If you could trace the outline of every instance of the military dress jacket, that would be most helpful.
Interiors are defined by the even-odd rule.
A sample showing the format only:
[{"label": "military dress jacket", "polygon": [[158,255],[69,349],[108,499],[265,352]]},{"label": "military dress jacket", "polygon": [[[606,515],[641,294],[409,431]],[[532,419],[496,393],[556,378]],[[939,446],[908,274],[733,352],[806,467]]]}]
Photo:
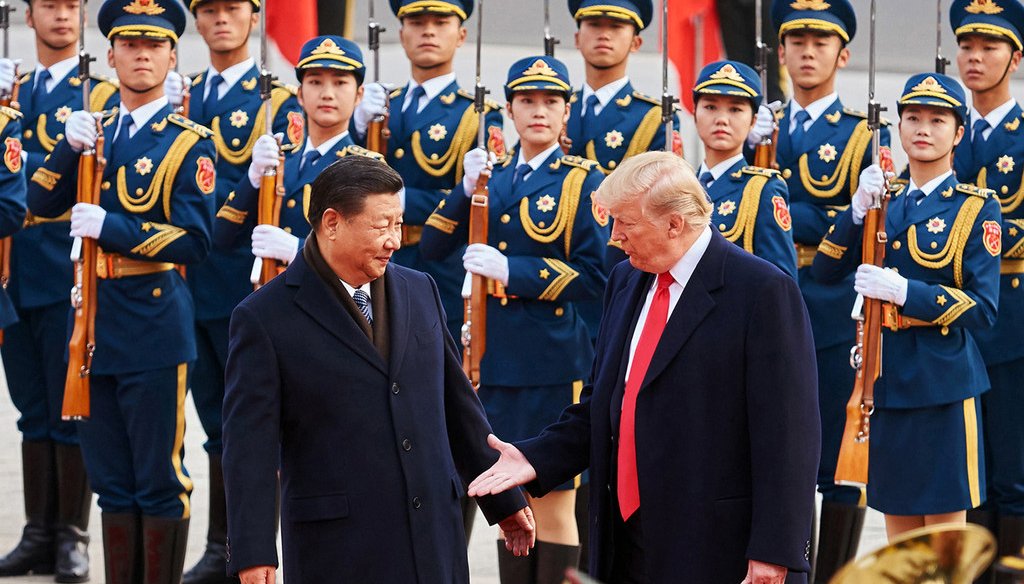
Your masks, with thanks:
[{"label": "military dress jacket", "polygon": [[[11,251],[11,277],[7,290],[16,307],[28,309],[68,302],[69,283],[73,281],[72,264],[68,261],[72,241],[69,235],[69,216],[50,219],[27,213],[23,229],[14,235]],[[64,125],[72,111],[83,109],[82,86],[76,66],[47,93],[37,99],[35,94],[36,74],[34,70],[20,78],[19,103],[24,117],[21,123],[23,148],[27,153],[25,177],[30,179],[64,135]],[[98,76],[91,78],[90,111],[103,111],[115,107],[119,101],[117,82]]]},{"label": "military dress jacket", "polygon": [[715,180],[707,191],[713,205],[711,225],[728,240],[738,245],[747,251],[772,263],[793,278],[797,277],[796,255],[792,235],[792,221],[789,210],[787,185],[778,171],[748,166],[741,160]]},{"label": "military dress jacket", "polygon": [[[278,227],[300,239],[299,250],[311,230],[308,213],[312,183],[322,171],[339,158],[352,155],[370,157],[383,161],[383,156],[354,144],[350,135],[346,135],[337,142],[332,149],[332,155],[320,157],[311,164],[302,165],[302,150],[298,149],[285,159],[284,172],[285,194],[281,207]],[[215,245],[224,245],[242,240],[246,242],[248,267],[251,271],[253,260],[251,249],[251,233],[257,223],[258,211],[259,189],[252,186],[248,176],[244,174],[217,213],[214,228]]]},{"label": "military dress jacket", "polygon": [[[794,147],[789,131],[792,106],[785,108],[777,121],[780,127],[777,150],[779,168],[787,179],[794,240],[806,253],[798,255],[799,283],[810,313],[816,348],[822,349],[853,342],[853,334],[849,328],[849,311],[856,299],[851,286],[825,286],[815,281],[809,270],[801,269],[809,267],[815,248],[843,209],[847,207],[858,186],[860,172],[871,164],[871,138],[865,114],[846,108],[838,98],[807,130],[801,148]],[[888,127],[882,127],[881,145],[888,145],[890,138]]]},{"label": "military dress jacket", "polygon": [[[211,129],[217,150],[216,168],[217,176],[216,206],[219,210],[227,201],[236,184],[247,175],[253,146],[258,138],[266,132],[266,114],[258,89],[259,69],[255,65],[219,99],[215,111],[205,111],[203,98],[207,84],[205,72],[192,78],[189,118]],[[189,267],[187,280],[194,297],[197,320],[227,319],[235,305],[253,290],[249,278],[252,266],[250,232],[240,233],[236,239],[215,246],[207,260]],[[301,146],[305,141],[304,117],[294,88],[275,82],[271,94],[271,126],[273,133],[284,134],[284,145],[291,147]]]},{"label": "military dress jacket", "polygon": [[[107,136],[103,153],[108,162],[101,181],[100,206],[107,211],[98,242],[103,252],[164,265],[169,268],[156,273],[99,279],[96,324],[96,348],[92,369],[93,373],[103,375],[150,370],[179,364],[196,359],[193,304],[187,285],[172,264],[192,264],[205,260],[211,247],[216,175],[215,166],[216,150],[209,130],[173,112],[170,106],[163,107],[132,137],[126,151],[113,153],[112,139],[118,118],[116,107],[102,122]],[[78,155],[64,139],[58,143],[48,160],[33,174],[28,191],[29,210],[39,217],[57,217],[68,212],[76,202]],[[97,271],[116,272],[116,265],[101,265]]]},{"label": "military dress jacket", "polygon": [[[571,97],[570,118],[566,128],[566,134],[573,142],[568,154],[581,156],[597,162],[601,171],[607,175],[625,159],[643,152],[665,150],[665,126],[662,122],[662,106],[660,100],[645,95],[634,89],[628,81],[597,116],[584,124],[582,90],[576,90]],[[673,114],[673,151],[682,154],[682,144],[678,134],[680,122],[677,114]]]},{"label": "military dress jacket", "polygon": [[1001,364],[1024,357],[1024,343],[1020,342],[1020,331],[1024,329],[1024,289],[1021,285],[1024,276],[1024,171],[1024,113],[1019,105],[1015,105],[1002,122],[993,128],[987,140],[973,144],[970,119],[966,126],[968,130],[954,152],[954,166],[958,180],[993,190],[1000,204],[1002,216],[1003,251],[1001,265],[999,316],[993,328],[974,332],[987,366]]},{"label": "military dress jacket", "polygon": [[[593,356],[588,331],[575,303],[600,297],[607,282],[602,263],[609,234],[608,216],[597,210],[591,198],[604,176],[592,161],[562,154],[557,148],[538,169],[530,173],[515,192],[512,187],[517,155],[513,152],[495,168],[489,183],[489,244],[508,257],[508,286],[494,285],[494,292],[488,300],[486,352],[481,363],[481,382],[488,385],[511,386],[555,385],[585,379]],[[467,243],[470,202],[461,184],[440,203],[427,222],[420,248],[425,258],[443,257]]]},{"label": "military dress jacket", "polygon": [[[3,163],[0,167],[0,238],[7,238],[21,229],[26,215],[26,189],[22,156],[22,145],[20,139],[22,133],[20,122],[22,115],[16,110],[6,107],[0,107],[0,143],[2,143]],[[0,329],[18,321],[16,310],[9,297],[5,285],[0,291]]]},{"label": "military dress jacket", "polygon": [[[999,293],[1000,219],[998,200],[989,191],[959,183],[952,175],[916,206],[905,200],[906,187],[901,187],[889,203],[885,226],[888,240],[884,264],[909,280],[906,303],[899,310],[900,315],[933,324],[894,331],[883,327],[882,373],[875,385],[875,404],[881,408],[916,408],[948,404],[980,395],[990,387],[982,357],[973,337],[973,332],[991,327],[996,320]],[[839,282],[861,265],[863,225],[854,225],[850,210],[842,212],[833,231],[821,242],[812,267],[815,278],[823,282]],[[856,330],[852,319],[845,326]]]}]

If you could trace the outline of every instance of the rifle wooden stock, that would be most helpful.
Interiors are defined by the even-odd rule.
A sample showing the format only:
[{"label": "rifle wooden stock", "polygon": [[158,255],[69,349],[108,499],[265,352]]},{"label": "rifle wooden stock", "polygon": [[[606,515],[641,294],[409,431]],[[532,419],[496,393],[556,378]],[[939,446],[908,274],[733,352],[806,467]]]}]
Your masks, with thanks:
[{"label": "rifle wooden stock", "polygon": [[[272,174],[264,174],[261,180],[258,198],[258,223],[275,226],[279,226],[282,203],[285,194],[284,179],[284,154],[282,153],[279,158],[277,170]],[[257,289],[271,280],[283,271],[283,267],[278,260],[270,258],[263,258],[259,281],[254,285]]]},{"label": "rifle wooden stock", "polygon": [[180,114],[187,119],[189,117],[190,109],[190,100],[191,96],[190,91],[187,87],[183,94],[182,98],[182,102],[178,109]]},{"label": "rifle wooden stock", "polygon": [[[488,290],[488,279],[480,275],[472,274],[471,298],[464,299],[464,322],[462,330],[463,354],[463,367],[474,388],[480,388],[480,367],[486,348],[486,325]],[[489,175],[481,174],[471,199],[468,244],[478,243],[487,244],[489,217],[488,185]]]},{"label": "rifle wooden stock", "polygon": [[[93,355],[96,347],[95,334],[95,321],[97,306],[97,261],[98,245],[96,239],[82,237],[80,254],[75,264],[75,286],[72,291],[72,305],[75,309],[73,333],[69,342],[69,358],[62,409],[62,419],[67,420],[87,420],[90,415],[90,374]],[[78,176],[78,194],[77,201],[98,205],[100,200],[100,186],[106,162],[102,155],[104,138],[100,133],[94,151],[83,153],[80,158]]]},{"label": "rifle wooden stock", "polygon": [[777,127],[774,131],[770,140],[764,140],[755,147],[754,166],[771,169],[778,169],[777,156],[777,143],[779,131]]},{"label": "rifle wooden stock", "polygon": [[367,149],[381,154],[386,156],[388,148],[388,140],[390,135],[388,114],[382,114],[375,117],[369,122],[367,130]]}]

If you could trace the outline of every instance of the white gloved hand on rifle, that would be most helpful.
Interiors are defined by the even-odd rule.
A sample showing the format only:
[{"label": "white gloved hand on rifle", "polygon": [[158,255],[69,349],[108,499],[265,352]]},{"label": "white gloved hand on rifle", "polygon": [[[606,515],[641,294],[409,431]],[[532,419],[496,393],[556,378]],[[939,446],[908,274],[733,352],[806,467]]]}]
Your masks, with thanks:
[{"label": "white gloved hand on rifle", "polygon": [[16,80],[17,66],[19,62],[6,58],[0,58],[0,93],[11,94]]},{"label": "white gloved hand on rifle", "polygon": [[496,161],[496,157],[494,153],[490,153],[483,149],[479,148],[474,148],[466,153],[464,157],[463,166],[464,171],[463,186],[466,197],[471,197],[476,188],[480,175],[485,171],[489,171],[493,166]]},{"label": "white gloved hand on rifle", "polygon": [[761,104],[758,109],[755,123],[747,137],[747,145],[752,148],[758,145],[766,138],[770,138],[773,134],[775,130],[775,114],[772,108],[780,106],[778,102],[769,105]]},{"label": "white gloved hand on rifle", "polygon": [[902,307],[906,301],[908,290],[908,280],[889,268],[882,268],[869,264],[863,264],[858,267],[855,277],[855,291],[868,298],[872,298],[893,303]]},{"label": "white gloved hand on rifle", "polygon": [[279,140],[283,139],[283,134],[279,134],[272,136],[265,134],[258,138],[253,147],[253,151],[250,165],[248,171],[248,177],[251,185],[255,188],[259,188],[262,177],[268,169],[278,167],[280,153]]},{"label": "white gloved hand on rifle", "polygon": [[875,164],[864,169],[860,174],[858,188],[852,199],[851,205],[853,222],[858,225],[862,224],[867,211],[871,206],[876,198],[881,195],[885,187],[885,175],[879,165]]},{"label": "white gloved hand on rifle", "polygon": [[[183,102],[185,93],[191,86],[191,79],[183,76],[175,71],[169,71],[164,82],[164,92],[172,108],[177,108],[181,106]],[[216,91],[218,88],[211,88],[210,91]]]},{"label": "white gloved hand on rifle", "polygon": [[65,125],[65,136],[68,143],[74,151],[78,152],[95,147],[98,134],[95,115],[89,112],[79,110],[71,113]]},{"label": "white gloved hand on rifle", "polygon": [[498,281],[507,286],[509,277],[509,267],[508,258],[497,249],[485,244],[476,243],[468,246],[463,257],[463,268],[468,272],[480,275]]},{"label": "white gloved hand on rifle", "polygon": [[252,252],[254,256],[265,259],[275,259],[289,264],[297,254],[299,245],[299,238],[275,226],[261,224],[254,228],[252,236]]},{"label": "white gloved hand on rifle", "polygon": [[389,98],[387,90],[381,83],[368,83],[364,85],[364,91],[362,99],[355,109],[353,116],[353,120],[358,134],[365,136],[367,131],[368,125],[373,118],[386,112]]},{"label": "white gloved hand on rifle", "polygon": [[77,203],[72,207],[70,219],[70,237],[85,237],[94,239],[98,239],[101,233],[107,212],[101,207],[97,205],[86,203]]}]

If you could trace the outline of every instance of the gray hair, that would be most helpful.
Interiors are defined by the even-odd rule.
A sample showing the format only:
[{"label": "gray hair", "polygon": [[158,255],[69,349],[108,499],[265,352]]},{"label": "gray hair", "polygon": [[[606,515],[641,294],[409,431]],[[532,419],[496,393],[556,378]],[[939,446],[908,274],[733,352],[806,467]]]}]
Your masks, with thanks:
[{"label": "gray hair", "polygon": [[701,230],[709,224],[713,206],[689,163],[673,153],[657,151],[639,154],[626,160],[604,180],[594,197],[598,204],[606,208],[612,208],[625,203],[639,201],[643,213],[656,216],[672,213],[679,213],[691,228]]}]

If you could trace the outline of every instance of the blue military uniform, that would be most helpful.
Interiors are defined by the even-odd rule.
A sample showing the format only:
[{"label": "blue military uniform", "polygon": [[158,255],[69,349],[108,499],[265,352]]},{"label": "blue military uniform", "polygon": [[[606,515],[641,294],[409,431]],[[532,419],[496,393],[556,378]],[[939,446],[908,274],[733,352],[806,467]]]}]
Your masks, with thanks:
[{"label": "blue military uniform", "polygon": [[[462,89],[452,75],[451,81],[432,98],[429,92],[420,98],[418,112],[404,111],[407,98],[411,108],[416,106],[413,99],[423,87],[412,82],[391,92],[387,163],[402,176],[405,186],[405,205],[402,248],[394,253],[392,260],[401,265],[429,273],[437,283],[448,320],[448,329],[455,338],[459,338],[462,321],[461,287],[464,272],[461,263],[461,248],[429,262],[422,257],[419,247],[420,237],[427,219],[438,204],[463,178],[463,156],[476,145],[479,116],[473,109],[473,92]],[[473,0],[441,0],[430,2],[411,0],[390,0],[391,9],[399,19],[422,13],[454,14],[464,21],[472,14]],[[485,120],[489,148],[500,156],[504,151],[500,105],[487,99]]]},{"label": "blue military uniform", "polygon": [[[983,524],[999,536],[1000,554],[1018,553],[1024,542],[1024,441],[1024,427],[1020,416],[1024,403],[1021,381],[1024,377],[1024,343],[1020,342],[1020,331],[1024,323],[1024,289],[1020,286],[1024,275],[1024,157],[1024,112],[1019,104],[1012,101],[1000,120],[995,110],[983,118],[975,110],[967,118],[964,137],[954,152],[954,167],[958,180],[992,190],[1001,207],[1003,244],[999,293],[999,316],[993,328],[972,332],[981,350],[992,388],[982,397],[988,494],[986,505],[968,518]],[[958,39],[968,35],[978,35],[1007,42],[1012,50],[1024,50],[1024,6],[1016,0],[991,3],[993,10],[977,10],[977,3],[957,0],[950,7],[951,26]]]},{"label": "blue military uniform", "polygon": [[[175,265],[197,263],[205,259],[210,249],[214,208],[216,150],[209,130],[174,113],[163,96],[128,113],[116,108],[101,119],[107,139],[102,154],[107,161],[100,188],[100,206],[105,212],[99,236],[97,310],[95,325],[96,347],[91,366],[91,418],[78,429],[88,473],[103,513],[107,581],[133,581],[141,568],[150,582],[171,582],[181,575],[190,509],[191,481],[183,465],[184,404],[190,363],[196,358],[191,294]],[[99,26],[118,52],[117,38],[147,38],[174,44],[185,28],[185,13],[179,2],[108,0],[99,8]],[[78,153],[63,139],[31,179],[28,196],[30,211],[41,217],[59,217],[75,204]]]},{"label": "blue military uniform", "polygon": [[[710,169],[703,163],[698,174],[713,205],[711,224],[728,240],[742,247],[747,251],[769,261],[796,279],[796,259],[788,201],[788,187],[777,170],[746,166],[740,154],[734,163],[723,162]],[[762,100],[760,80],[756,72],[747,65],[734,61],[720,61],[704,66],[693,89],[693,100],[696,105],[703,95],[725,95],[749,99],[754,112]]]},{"label": "blue military uniform", "polygon": [[[284,169],[285,196],[281,206],[279,225],[284,231],[298,237],[300,250],[312,227],[307,218],[311,185],[322,170],[339,158],[351,155],[361,155],[383,160],[383,156],[356,145],[348,132],[344,132],[328,147],[326,143],[315,149],[308,140],[304,151],[298,150],[286,158]],[[249,237],[256,223],[259,189],[251,184],[247,175],[243,174],[224,205],[218,211],[215,226],[215,245],[227,246]],[[300,80],[307,69],[330,68],[351,72],[361,86],[365,73],[361,50],[354,42],[337,36],[320,36],[305,42],[295,74]],[[252,255],[248,254],[249,267],[252,267]],[[319,152],[326,149],[326,154]]]},{"label": "blue military uniform", "polygon": [[[888,237],[885,265],[909,280],[905,304],[883,303],[882,371],[874,390],[876,412],[872,418],[868,502],[886,514],[917,515],[953,512],[978,506],[985,497],[984,455],[980,435],[980,395],[990,387],[981,354],[971,332],[991,327],[997,316],[1001,238],[999,205],[991,191],[963,184],[950,172],[923,186],[899,187],[889,205],[885,226]],[[860,264],[863,226],[855,224],[850,210],[844,212],[821,244],[813,266],[815,277],[828,282],[840,280]],[[924,105],[953,110],[962,121],[966,116],[966,100],[957,81],[943,75],[922,73],[909,79],[899,103],[901,109],[909,105]]]},{"label": "blue military uniform", "polygon": [[[3,164],[0,168],[0,238],[7,238],[22,228],[26,212],[26,199],[20,123],[22,114],[12,108],[0,106],[0,139],[2,146]],[[4,328],[18,321],[18,316],[4,285],[0,290],[0,328]]]}]

